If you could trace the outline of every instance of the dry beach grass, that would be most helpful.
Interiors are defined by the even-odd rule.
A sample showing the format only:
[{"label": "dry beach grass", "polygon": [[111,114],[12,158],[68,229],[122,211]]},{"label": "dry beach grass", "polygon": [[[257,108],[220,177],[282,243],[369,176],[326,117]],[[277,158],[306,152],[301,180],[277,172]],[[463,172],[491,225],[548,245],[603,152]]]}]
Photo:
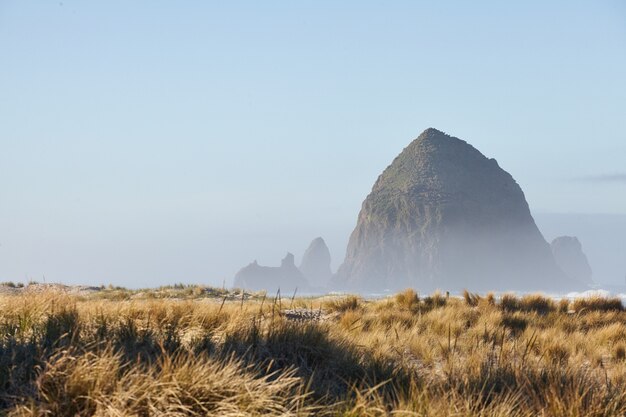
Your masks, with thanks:
[{"label": "dry beach grass", "polygon": [[[236,416],[274,415],[287,416],[615,416],[626,415],[626,314],[619,300],[593,299],[557,302],[541,296],[524,297],[465,294],[463,298],[448,298],[439,293],[423,297],[410,290],[382,300],[365,300],[355,296],[284,299],[195,287],[179,286],[137,293],[117,288],[75,294],[53,289],[35,292],[7,292],[0,296],[0,416],[196,416],[213,415]],[[316,311],[315,320],[295,320],[299,312]]]}]

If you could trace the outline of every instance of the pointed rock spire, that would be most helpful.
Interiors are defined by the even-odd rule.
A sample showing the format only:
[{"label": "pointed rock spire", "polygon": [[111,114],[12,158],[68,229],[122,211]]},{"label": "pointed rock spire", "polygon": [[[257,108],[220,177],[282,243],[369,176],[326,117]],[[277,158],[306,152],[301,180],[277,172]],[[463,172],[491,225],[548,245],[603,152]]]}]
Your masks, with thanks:
[{"label": "pointed rock spire", "polygon": [[311,285],[318,286],[323,286],[327,285],[332,275],[330,264],[331,264],[331,259],[330,252],[323,238],[317,236],[310,244],[303,256],[301,264],[299,269]]}]

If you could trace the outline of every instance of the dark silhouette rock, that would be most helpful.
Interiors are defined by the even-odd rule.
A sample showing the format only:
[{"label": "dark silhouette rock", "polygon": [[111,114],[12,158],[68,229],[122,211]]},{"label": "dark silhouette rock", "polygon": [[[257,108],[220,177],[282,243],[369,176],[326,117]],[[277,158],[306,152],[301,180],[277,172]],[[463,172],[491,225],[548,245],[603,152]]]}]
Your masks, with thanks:
[{"label": "dark silhouette rock", "polygon": [[330,266],[331,260],[330,251],[322,238],[319,237],[313,240],[305,252],[299,269],[310,284],[316,286],[323,286],[327,285],[332,276],[331,268]]},{"label": "dark silhouette rock", "polygon": [[286,257],[282,260],[280,267],[269,267],[259,265],[256,260],[254,262],[243,268],[235,275],[234,282],[234,287],[252,290],[266,290],[269,292],[277,291],[279,288],[283,293],[288,292],[293,292],[297,287],[300,291],[308,288],[308,284],[300,270],[296,267],[293,254],[287,253]]},{"label": "dark silhouette rock", "polygon": [[592,277],[592,270],[589,264],[586,256],[582,249],[582,246],[577,237],[569,236],[561,236],[554,239],[551,244],[552,253],[558,266],[564,271],[567,276],[573,279],[589,285],[594,284]]},{"label": "dark silhouette rock", "polygon": [[555,263],[549,246],[535,224],[522,191],[511,175],[499,167],[495,159],[489,159],[466,142],[431,128],[426,130],[402,151],[379,177],[362,205],[356,227],[350,237],[345,260],[333,281],[339,288],[372,291],[413,287],[421,291],[438,289],[456,291],[466,288],[475,291],[500,290],[562,290],[580,288],[575,282],[568,279]]}]

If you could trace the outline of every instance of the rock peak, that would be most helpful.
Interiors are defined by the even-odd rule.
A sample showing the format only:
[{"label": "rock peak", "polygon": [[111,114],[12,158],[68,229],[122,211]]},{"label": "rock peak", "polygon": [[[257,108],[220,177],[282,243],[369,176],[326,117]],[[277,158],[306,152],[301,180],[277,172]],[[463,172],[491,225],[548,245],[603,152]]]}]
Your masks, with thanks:
[{"label": "rock peak", "polygon": [[401,152],[379,177],[364,202],[355,228],[350,238],[345,259],[337,274],[336,282],[349,288],[375,290],[414,287],[423,291],[442,289],[455,291],[465,288],[474,290],[557,289],[575,289],[556,265],[549,246],[537,228],[522,191],[511,175],[468,143],[430,127]]},{"label": "rock peak", "polygon": [[435,128],[430,127],[426,129],[418,136],[418,138],[435,137],[450,137],[448,134]]},{"label": "rock peak", "polygon": [[551,249],[557,264],[570,278],[588,285],[593,285],[592,271],[587,258],[582,248],[582,245],[577,237],[573,236],[561,236],[554,239],[551,244]]},{"label": "rock peak", "polygon": [[285,257],[285,258],[282,259],[281,264],[282,267],[290,267],[295,266],[295,259],[293,254],[289,252],[288,252]]},{"label": "rock peak", "polygon": [[299,269],[310,283],[319,286],[325,286],[329,281],[332,275],[330,265],[331,261],[330,252],[323,238],[317,236],[310,244],[303,256],[301,264]]},{"label": "rock peak", "polygon": [[314,246],[326,246],[326,244],[323,238],[321,237],[315,237],[311,242],[309,247]]}]

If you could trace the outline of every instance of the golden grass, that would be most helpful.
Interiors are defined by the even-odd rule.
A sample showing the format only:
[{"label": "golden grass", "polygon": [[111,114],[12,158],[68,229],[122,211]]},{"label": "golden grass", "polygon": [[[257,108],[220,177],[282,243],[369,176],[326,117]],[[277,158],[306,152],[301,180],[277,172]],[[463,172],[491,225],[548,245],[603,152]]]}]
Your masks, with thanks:
[{"label": "golden grass", "polygon": [[75,296],[52,291],[35,294],[0,295],[0,416],[200,416],[209,415],[242,416],[274,415],[289,416],[616,416],[626,415],[626,313],[611,300],[558,303],[539,295],[520,297],[505,294],[498,303],[493,295],[482,296],[468,292],[462,300],[435,294],[420,298],[412,289],[383,300],[365,300],[355,297],[295,299],[293,305],[324,312],[322,321],[289,321],[281,312],[293,303],[254,296],[182,287],[162,290],[171,295],[161,297],[125,295],[123,289],[110,289],[111,298],[100,294]]},{"label": "golden grass", "polygon": [[418,294],[412,289],[408,289],[395,295],[395,301],[397,306],[401,308],[409,310],[414,311],[420,306],[420,300]]},{"label": "golden grass", "polygon": [[362,304],[362,300],[360,297],[352,295],[348,295],[350,296],[335,298],[327,301],[323,304],[324,308],[330,311],[337,312],[344,312],[359,309]]},{"label": "golden grass", "polygon": [[600,311],[604,312],[611,311],[624,311],[624,307],[621,302],[620,298],[609,298],[598,296],[583,298],[579,298],[573,301],[573,309],[578,312],[591,311]]}]

